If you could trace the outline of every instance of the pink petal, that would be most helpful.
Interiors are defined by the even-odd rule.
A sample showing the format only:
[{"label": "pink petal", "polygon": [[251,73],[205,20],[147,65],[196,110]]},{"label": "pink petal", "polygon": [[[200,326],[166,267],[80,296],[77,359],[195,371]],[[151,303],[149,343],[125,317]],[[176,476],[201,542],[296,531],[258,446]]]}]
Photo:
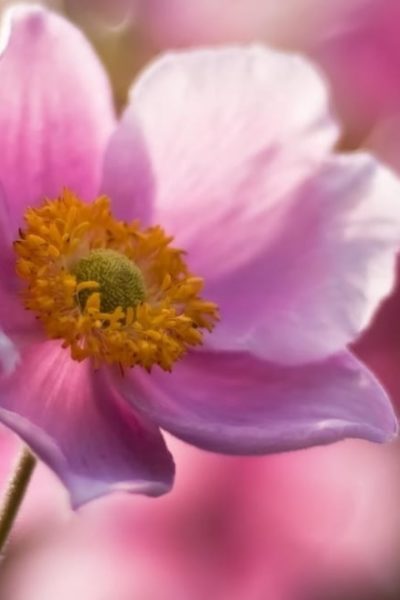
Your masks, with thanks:
[{"label": "pink petal", "polygon": [[[12,227],[10,217],[10,209],[4,191],[0,185],[0,330],[11,336],[14,343],[17,337],[37,336],[39,329],[38,324],[32,312],[27,311],[24,307],[20,295],[20,282],[16,274],[15,267],[15,255],[12,248]],[[3,337],[3,344],[0,339],[0,346],[9,350],[12,343],[10,339],[6,344]],[[12,362],[14,364],[14,358]]]},{"label": "pink petal", "polygon": [[15,370],[18,365],[20,361],[20,355],[18,350],[16,346],[8,336],[0,328],[0,377],[9,375]]},{"label": "pink petal", "polygon": [[14,253],[12,249],[13,235],[12,236],[10,213],[10,207],[3,187],[0,184],[0,255],[0,260],[4,262],[4,254],[6,254],[6,258],[10,260],[14,257]]},{"label": "pink petal", "polygon": [[[251,351],[272,361],[287,363],[305,362],[334,354],[355,338],[367,325],[380,302],[391,290],[395,279],[395,256],[400,240],[400,190],[398,181],[372,158],[361,154],[331,159],[291,195],[287,199],[286,213],[277,211],[264,226],[275,226],[274,237],[256,237],[251,230],[247,244],[253,253],[244,266],[210,282],[207,294],[221,306],[221,321],[207,342],[214,347],[230,349],[236,347]],[[241,254],[239,244],[231,253]]]},{"label": "pink petal", "polygon": [[38,339],[43,338],[43,329],[39,322],[35,317],[32,311],[25,309],[17,290],[10,289],[3,285],[0,285],[0,328],[13,339],[29,338]]},{"label": "pink petal", "polygon": [[112,211],[117,218],[128,222],[138,218],[142,224],[146,225],[150,223],[155,186],[152,168],[138,122],[132,114],[126,113],[122,118],[118,127],[111,137],[105,155],[101,192],[109,196],[112,200]]},{"label": "pink petal", "polygon": [[69,490],[72,505],[76,507],[94,498],[116,490],[123,490],[154,495],[165,493],[171,487],[173,478],[173,463],[158,429],[145,418],[127,406],[116,391],[106,385],[101,371],[94,372],[89,362],[79,363],[71,360],[68,351],[62,349],[58,342],[49,341],[25,350],[20,367],[11,376],[0,379],[0,420],[24,439],[37,455],[53,469]]},{"label": "pink petal", "polygon": [[[243,245],[247,237],[246,227],[259,219],[307,171],[310,158],[326,154],[335,141],[337,132],[329,113],[327,95],[323,83],[313,68],[301,58],[258,47],[244,48],[229,47],[221,50],[202,50],[164,56],[147,69],[132,90],[131,101],[120,124],[120,137],[129,137],[129,129],[139,130],[147,149],[156,184],[155,220],[177,236],[177,243],[190,250],[218,238],[218,244],[230,236],[230,228],[241,218]],[[220,256],[192,256],[192,262],[197,266],[217,267],[226,256]],[[276,162],[287,165],[284,180],[269,168]]]},{"label": "pink petal", "polygon": [[8,11],[3,25],[2,36],[5,43],[0,62],[0,130],[2,145],[0,160],[0,179],[10,203],[11,215],[14,226],[18,225],[25,207],[41,201],[45,197],[54,197],[66,186],[74,190],[84,199],[91,200],[97,193],[100,180],[104,148],[115,123],[109,86],[102,68],[92,49],[79,31],[63,19],[41,8],[22,5]]},{"label": "pink petal", "polygon": [[300,58],[257,47],[196,51],[168,56],[156,62],[142,77],[132,94],[132,104],[128,109],[120,127],[139,122],[148,151],[157,185],[153,219],[176,235],[176,244],[188,251],[188,258],[193,271],[206,277],[208,297],[220,304],[222,321],[208,341],[214,348],[249,350],[273,362],[298,363],[317,360],[338,352],[364,328],[380,300],[389,292],[393,281],[394,253],[400,241],[400,186],[392,177],[367,157],[346,157],[326,160],[335,136],[335,128],[330,118],[324,85],[312,67]]},{"label": "pink petal", "polygon": [[357,437],[379,442],[390,440],[397,432],[397,420],[385,392],[369,371],[365,368],[348,352],[319,363],[290,367],[263,362],[245,354],[220,354],[193,352],[175,365],[172,375],[158,370],[150,374],[132,372],[128,378],[114,378],[122,393],[133,405],[161,427],[187,442],[212,451],[236,454],[257,454],[292,450],[319,444],[325,444],[349,437]]},{"label": "pink petal", "polygon": [[15,254],[12,247],[13,239],[13,228],[12,226],[10,206],[3,188],[0,183],[0,286],[5,286],[8,288],[12,288],[16,285],[17,277],[15,267]]}]

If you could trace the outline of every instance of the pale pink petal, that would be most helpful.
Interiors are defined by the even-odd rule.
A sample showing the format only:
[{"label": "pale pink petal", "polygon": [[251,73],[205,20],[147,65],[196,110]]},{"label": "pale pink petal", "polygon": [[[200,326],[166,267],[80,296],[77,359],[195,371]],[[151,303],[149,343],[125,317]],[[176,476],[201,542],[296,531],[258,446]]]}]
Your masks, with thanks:
[{"label": "pale pink petal", "polygon": [[[0,329],[12,338],[15,343],[16,337],[37,335],[38,331],[38,324],[32,312],[28,311],[24,308],[20,294],[21,290],[21,283],[16,274],[15,267],[15,256],[12,246],[12,232],[13,230],[10,217],[10,209],[4,191],[0,185]],[[4,347],[4,338],[3,340],[3,347],[9,348],[8,342]]]},{"label": "pale pink petal", "polygon": [[22,5],[9,10],[4,19],[2,31],[3,50],[0,60],[0,133],[2,148],[0,159],[0,181],[8,198],[14,226],[19,225],[24,208],[60,193],[63,186],[71,188],[86,200],[92,200],[97,193],[100,180],[104,149],[114,125],[114,117],[109,86],[104,72],[94,52],[81,33],[64,19],[36,6]]},{"label": "pale pink petal", "polygon": [[166,56],[145,72],[132,93],[132,101],[120,127],[139,122],[157,184],[153,218],[176,237],[176,244],[187,251],[189,263],[194,272],[205,277],[208,297],[221,304],[221,322],[208,342],[216,348],[249,350],[274,362],[293,363],[315,360],[336,353],[352,340],[367,323],[380,300],[388,293],[393,282],[393,255],[400,242],[400,184],[368,157],[326,159],[335,138],[335,128],[330,117],[324,84],[312,67],[300,58],[259,47],[196,51]]},{"label": "pale pink petal", "polygon": [[16,346],[8,336],[0,329],[0,377],[10,375],[15,369],[18,365],[20,361],[20,354]]},{"label": "pale pink petal", "polygon": [[153,495],[164,493],[171,487],[173,478],[173,462],[157,427],[127,405],[117,392],[106,384],[101,371],[95,372],[89,361],[81,363],[72,361],[68,351],[62,349],[58,341],[49,341],[25,350],[19,367],[11,376],[0,379],[0,420],[23,438],[36,454],[54,470],[69,490],[72,505],[76,507],[94,498],[113,491],[122,490]]},{"label": "pale pink petal", "polygon": [[[368,324],[379,303],[391,290],[395,280],[395,257],[400,241],[400,191],[398,181],[372,158],[362,154],[331,159],[289,198],[285,213],[270,214],[270,223],[275,223],[274,238],[256,238],[251,230],[247,245],[254,252],[245,265],[209,283],[208,293],[221,307],[221,320],[207,343],[217,348],[240,347],[271,360],[286,363],[304,362],[335,353],[355,338]],[[241,249],[239,245],[231,251],[240,255]]]},{"label": "pale pink petal", "polygon": [[[146,148],[157,185],[153,218],[178,238],[176,242],[187,250],[202,247],[218,235],[218,243],[230,238],[231,228],[241,219],[243,232],[240,241],[245,249],[248,227],[256,222],[309,171],[308,160],[327,154],[336,139],[337,131],[329,113],[327,94],[324,84],[312,66],[302,59],[260,47],[241,48],[230,47],[220,50],[202,50],[165,56],[147,69],[132,90],[131,101],[120,124],[120,137],[126,131],[139,129]],[[219,268],[225,255],[191,257],[193,264]],[[284,179],[272,164],[286,165]]]},{"label": "pale pink petal", "polygon": [[252,41],[264,38],[272,23],[278,25],[285,10],[282,5],[289,3],[293,9],[293,3],[288,0],[284,3],[268,2],[261,0],[201,0],[148,0],[137,2],[137,18],[144,30],[158,46],[166,48],[182,46],[192,46],[202,44],[216,44],[225,42]]},{"label": "pale pink petal", "polygon": [[112,211],[117,218],[129,222],[134,219],[139,219],[142,225],[146,225],[150,223],[155,186],[152,168],[140,128],[134,116],[128,113],[122,117],[120,124],[111,138],[105,153],[103,180],[101,184],[101,192],[109,196],[112,200]]},{"label": "pale pink petal", "polygon": [[9,336],[13,339],[24,337],[30,338],[32,335],[36,340],[44,337],[42,327],[32,311],[25,309],[23,302],[17,290],[12,290],[0,284],[0,328]]},{"label": "pale pink petal", "polygon": [[236,454],[257,454],[290,450],[328,443],[348,437],[358,437],[377,442],[387,441],[397,433],[397,420],[386,394],[374,377],[350,353],[342,353],[323,362],[292,367],[278,365],[258,360],[249,355],[236,353],[232,354],[192,352],[176,365],[171,374],[155,369],[151,374],[131,372],[125,379],[114,375],[115,382],[129,402],[162,428],[190,443],[212,451]]},{"label": "pale pink petal", "polygon": [[15,267],[15,254],[12,247],[13,237],[13,230],[10,207],[4,190],[0,182],[0,287],[13,288],[17,278]]},{"label": "pale pink petal", "polygon": [[13,233],[11,229],[10,206],[4,190],[0,184],[0,249],[1,251],[0,256],[0,260],[4,260],[4,254],[6,254],[8,259],[13,256],[12,244],[13,240]]}]

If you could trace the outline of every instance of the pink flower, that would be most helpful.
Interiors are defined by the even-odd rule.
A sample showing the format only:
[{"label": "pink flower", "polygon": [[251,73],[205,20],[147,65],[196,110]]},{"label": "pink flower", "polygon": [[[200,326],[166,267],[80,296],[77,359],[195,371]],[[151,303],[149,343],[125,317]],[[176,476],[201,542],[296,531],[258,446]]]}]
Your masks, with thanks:
[{"label": "pink flower", "polygon": [[[221,457],[169,440],[177,465],[177,478],[173,491],[156,502],[144,497],[116,498],[100,503],[81,518],[60,519],[47,530],[47,516],[38,504],[27,516],[24,502],[25,527],[20,528],[14,550],[2,567],[2,593],[7,600],[69,600],[73,595],[90,600],[144,598],[148,600],[227,600],[277,600],[320,599],[330,595],[333,585],[336,598],[379,598],[396,597],[399,543],[398,534],[398,457],[396,445],[377,446],[357,440],[301,452],[258,458]],[[50,497],[59,486],[42,478],[41,482]]]},{"label": "pink flower", "polygon": [[[86,40],[69,23],[42,9],[21,7],[9,12],[0,64],[1,197],[0,226],[2,273],[0,295],[1,350],[0,419],[28,443],[35,453],[54,470],[69,490],[74,507],[117,488],[155,495],[169,490],[173,480],[173,462],[158,427],[191,443],[213,451],[240,454],[275,452],[328,443],[350,436],[381,442],[392,438],[398,427],[384,389],[346,348],[364,328],[393,283],[395,254],[400,240],[399,182],[369,155],[332,155],[338,129],[331,118],[324,86],[315,70],[303,59],[259,47],[204,50],[165,56],[146,70],[132,90],[131,101],[119,123],[115,122],[107,80]],[[173,248],[160,226],[175,237],[173,246],[186,250],[186,258]],[[215,302],[222,318],[210,335],[215,315]],[[207,301],[198,296],[204,278]]]}]

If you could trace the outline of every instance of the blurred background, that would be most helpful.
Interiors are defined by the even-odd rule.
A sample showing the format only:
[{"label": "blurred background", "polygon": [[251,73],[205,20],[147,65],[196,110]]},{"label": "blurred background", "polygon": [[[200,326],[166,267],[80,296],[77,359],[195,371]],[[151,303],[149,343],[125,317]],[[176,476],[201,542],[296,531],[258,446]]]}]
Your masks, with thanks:
[{"label": "blurred background", "polygon": [[[327,447],[261,458],[231,458],[204,453],[168,437],[177,463],[177,483],[170,495],[157,499],[118,495],[93,502],[76,513],[70,511],[64,489],[42,464],[37,468],[0,573],[0,600],[152,600],[400,600],[400,443],[380,447],[361,441],[347,441]],[[134,76],[156,55],[169,49],[211,44],[260,42],[308,55],[319,67],[331,89],[332,107],[342,126],[341,150],[365,148],[377,154],[394,169],[400,168],[400,0],[159,0],[51,0],[42,3],[65,15],[87,34],[108,71],[113,86],[116,109],[122,111]],[[376,372],[400,408],[400,289],[394,291],[354,350]],[[19,447],[19,441],[5,429],[0,429],[0,482],[3,486]],[[1,11],[15,2],[0,0]]]}]

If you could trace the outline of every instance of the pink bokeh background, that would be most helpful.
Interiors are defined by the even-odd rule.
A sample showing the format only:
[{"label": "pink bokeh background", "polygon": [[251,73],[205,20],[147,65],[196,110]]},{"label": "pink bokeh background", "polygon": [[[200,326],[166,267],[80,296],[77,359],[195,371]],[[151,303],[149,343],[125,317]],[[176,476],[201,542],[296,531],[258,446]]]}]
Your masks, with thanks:
[{"label": "pink bokeh background", "polygon": [[[1,592],[11,600],[62,600],[79,595],[91,600],[143,598],[150,600],[202,600],[208,598],[242,600],[277,600],[337,598],[393,598],[398,588],[398,559],[400,548],[400,518],[398,508],[400,485],[398,462],[400,453],[397,444],[378,447],[362,441],[348,441],[328,447],[262,458],[217,457],[189,447],[170,438],[169,443],[177,461],[177,483],[171,494],[157,500],[119,495],[92,503],[75,515],[69,511],[65,491],[45,467],[39,466],[26,499],[0,579]],[[2,431],[2,480],[18,443],[7,432]]]}]

